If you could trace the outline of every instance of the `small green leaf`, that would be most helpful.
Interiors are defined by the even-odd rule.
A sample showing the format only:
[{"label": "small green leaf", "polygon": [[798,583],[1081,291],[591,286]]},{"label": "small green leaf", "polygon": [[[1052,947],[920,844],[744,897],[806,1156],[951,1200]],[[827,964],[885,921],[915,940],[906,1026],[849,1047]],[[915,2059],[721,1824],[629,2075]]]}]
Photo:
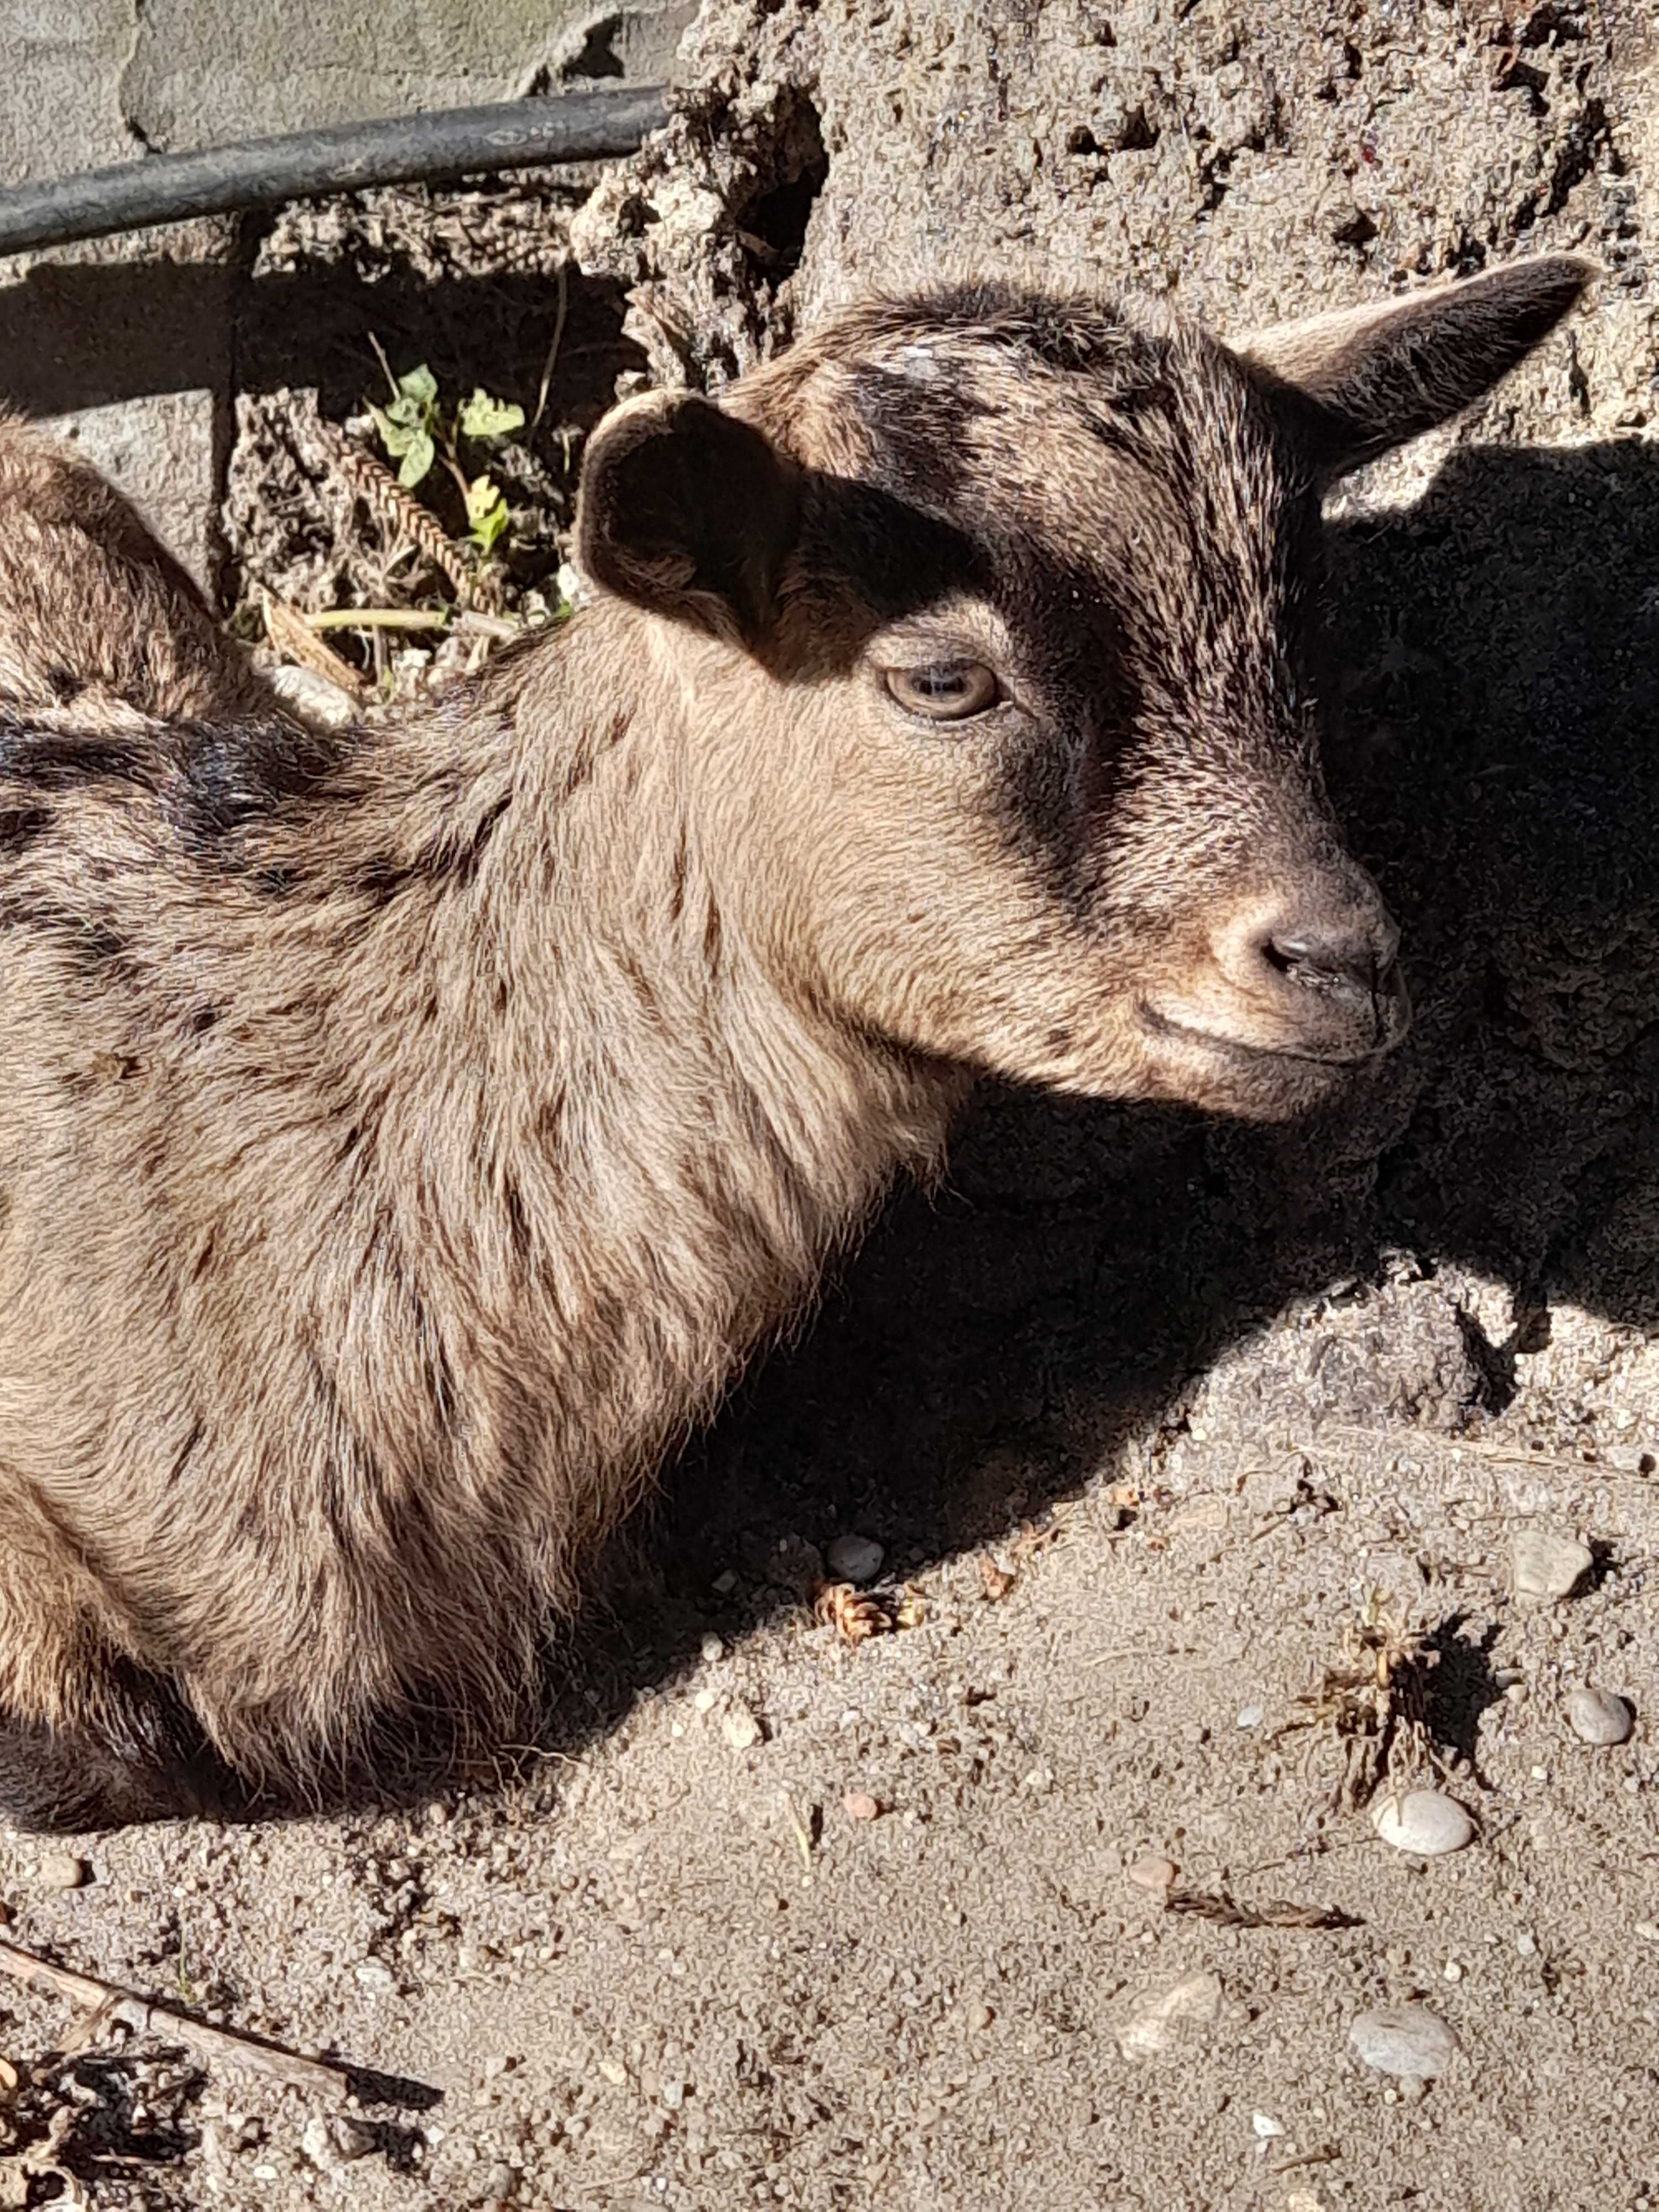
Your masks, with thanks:
[{"label": "small green leaf", "polygon": [[467,483],[465,502],[471,538],[483,554],[489,555],[508,526],[511,516],[505,499],[489,475],[483,475]]},{"label": "small green leaf", "polygon": [[398,482],[405,489],[411,489],[420,483],[432,467],[435,455],[434,443],[430,434],[422,429],[410,433],[410,442],[402,449],[404,456],[398,471]]},{"label": "small green leaf", "polygon": [[408,452],[413,432],[408,426],[397,421],[391,413],[370,402],[369,410],[387,453],[395,458]]},{"label": "small green leaf", "polygon": [[478,386],[459,411],[459,429],[468,439],[481,440],[506,437],[523,428],[526,421],[525,410],[517,404],[498,401]]},{"label": "small green leaf", "polygon": [[428,366],[422,364],[397,379],[399,393],[415,404],[422,411],[436,404],[439,385]]}]

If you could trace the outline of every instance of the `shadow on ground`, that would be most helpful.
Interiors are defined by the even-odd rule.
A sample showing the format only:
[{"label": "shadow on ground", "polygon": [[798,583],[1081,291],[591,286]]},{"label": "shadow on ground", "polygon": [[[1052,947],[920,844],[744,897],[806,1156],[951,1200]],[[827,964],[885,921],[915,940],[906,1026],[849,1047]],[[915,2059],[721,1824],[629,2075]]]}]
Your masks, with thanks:
[{"label": "shadow on ground", "polygon": [[1418,1015],[1413,1037],[1377,1083],[1312,1127],[1271,1132],[1190,1116],[988,1091],[969,1113],[943,1194],[901,1194],[803,1341],[763,1362],[672,1477],[653,1522],[623,1546],[605,1619],[585,1630],[550,1734],[568,1742],[684,1662],[710,1624],[729,1631],[797,1596],[787,1564],[792,1543],[856,1528],[878,1537],[900,1574],[1006,1532],[1102,1466],[1194,1375],[1300,1296],[1376,1279],[1401,1249],[1427,1272],[1455,1261],[1510,1285],[1529,1340],[1475,1344],[1486,1405],[1501,1407],[1557,1300],[1647,1329],[1659,1325],[1659,454],[1635,442],[1547,450],[1462,449],[1413,509],[1333,528],[1328,764],[1339,809],[1401,921]]}]

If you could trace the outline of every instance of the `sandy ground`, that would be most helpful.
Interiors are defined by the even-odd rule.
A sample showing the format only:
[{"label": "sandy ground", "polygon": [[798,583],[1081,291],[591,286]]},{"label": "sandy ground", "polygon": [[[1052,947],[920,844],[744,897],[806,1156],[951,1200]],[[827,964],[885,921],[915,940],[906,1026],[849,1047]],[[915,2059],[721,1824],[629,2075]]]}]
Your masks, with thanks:
[{"label": "sandy ground", "polygon": [[[86,2189],[98,2205],[728,2207],[1511,2211],[1659,2205],[1659,482],[1650,238],[1659,232],[1659,56],[1636,8],[1212,4],[710,3],[685,49],[686,112],[657,153],[535,210],[411,199],[276,226],[254,251],[228,534],[247,577],[323,591],[337,549],[283,447],[286,388],[310,381],[337,417],[362,390],[350,316],[373,251],[374,312],[455,378],[533,388],[567,222],[580,252],[560,407],[574,441],[617,374],[717,382],[859,285],[950,264],[1169,291],[1227,330],[1546,245],[1587,246],[1608,270],[1592,307],[1473,420],[1352,487],[1334,509],[1329,772],[1341,807],[1404,924],[1419,1024],[1382,1083],[1316,1128],[1274,1133],[1001,1094],[975,1106],[943,1195],[898,1202],[805,1342],[753,1376],[614,1562],[605,1600],[556,1667],[545,1737],[500,1788],[411,1811],[230,1831],[201,1824],[82,1840],[82,1886],[45,1845],[0,1838],[15,1940],[179,2008],[351,2069],[331,2101],[105,2034],[68,2057],[69,2008],[7,1990],[0,2049],[19,2071],[18,2141],[66,2112],[65,2179],[0,2164],[0,2203]],[[1366,1620],[1394,1624],[1396,1771],[1431,1773],[1474,1818],[1474,1840],[1433,1860],[1390,1849],[1342,1787],[1352,1755],[1320,1685],[1361,1653]],[[831,1540],[857,1532],[884,1547],[877,1585],[915,1624],[851,1647],[806,1602]],[[1362,2062],[1348,2035],[1358,2014],[1416,2002],[1457,2039],[1437,2079],[1402,2081]],[[1516,1595],[1516,1545],[1541,1533],[1587,1546],[1589,1569],[1557,1603]],[[1632,1739],[1592,1748],[1565,1718],[1584,1684],[1629,1701]],[[1171,1893],[1129,1878],[1148,1856],[1176,1868]]]}]

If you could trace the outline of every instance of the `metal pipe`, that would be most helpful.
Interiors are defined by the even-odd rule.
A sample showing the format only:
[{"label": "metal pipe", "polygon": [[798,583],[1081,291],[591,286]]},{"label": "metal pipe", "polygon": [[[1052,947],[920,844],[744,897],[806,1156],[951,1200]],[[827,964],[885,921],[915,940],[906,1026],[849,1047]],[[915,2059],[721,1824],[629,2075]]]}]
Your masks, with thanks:
[{"label": "metal pipe", "polygon": [[0,191],[0,253],[15,252],[204,216],[281,205],[292,200],[398,182],[422,181],[602,158],[631,152],[667,117],[663,87],[650,85],[584,92],[323,128],[186,154],[149,156],[119,167]]}]

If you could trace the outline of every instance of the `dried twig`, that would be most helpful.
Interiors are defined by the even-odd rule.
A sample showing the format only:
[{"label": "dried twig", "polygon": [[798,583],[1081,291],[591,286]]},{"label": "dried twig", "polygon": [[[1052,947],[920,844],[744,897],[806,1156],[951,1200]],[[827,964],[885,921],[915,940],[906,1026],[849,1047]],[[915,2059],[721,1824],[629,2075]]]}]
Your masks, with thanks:
[{"label": "dried twig", "polygon": [[1364,1925],[1362,1919],[1337,1909],[1298,1905],[1279,1899],[1256,1906],[1240,1905],[1227,1894],[1178,1889],[1170,1891],[1165,1900],[1166,1911],[1199,1917],[1223,1926],[1246,1929],[1273,1928],[1313,1929],[1341,1929]]},{"label": "dried twig", "polygon": [[365,687],[362,674],[313,634],[319,625],[314,617],[308,617],[266,589],[261,594],[264,621],[268,640],[274,649],[285,658],[332,682],[350,695],[359,695]]},{"label": "dried twig", "polygon": [[557,291],[555,325],[540,378],[537,403],[526,436],[532,440],[543,418],[566,325],[568,301],[568,262],[562,260],[557,265],[556,277]]},{"label": "dried twig", "polygon": [[420,631],[449,627],[450,610],[406,609],[386,607],[332,609],[301,617],[312,631],[354,628]]},{"label": "dried twig", "polygon": [[151,2033],[181,2044],[208,2061],[216,2061],[319,2094],[336,2098],[350,2087],[350,2070],[337,2064],[295,2055],[270,2044],[191,2020],[99,1978],[59,1966],[9,1942],[0,1941],[0,1970],[27,1984],[45,1988],[92,2013],[102,2025],[123,2024],[137,2033]]}]

